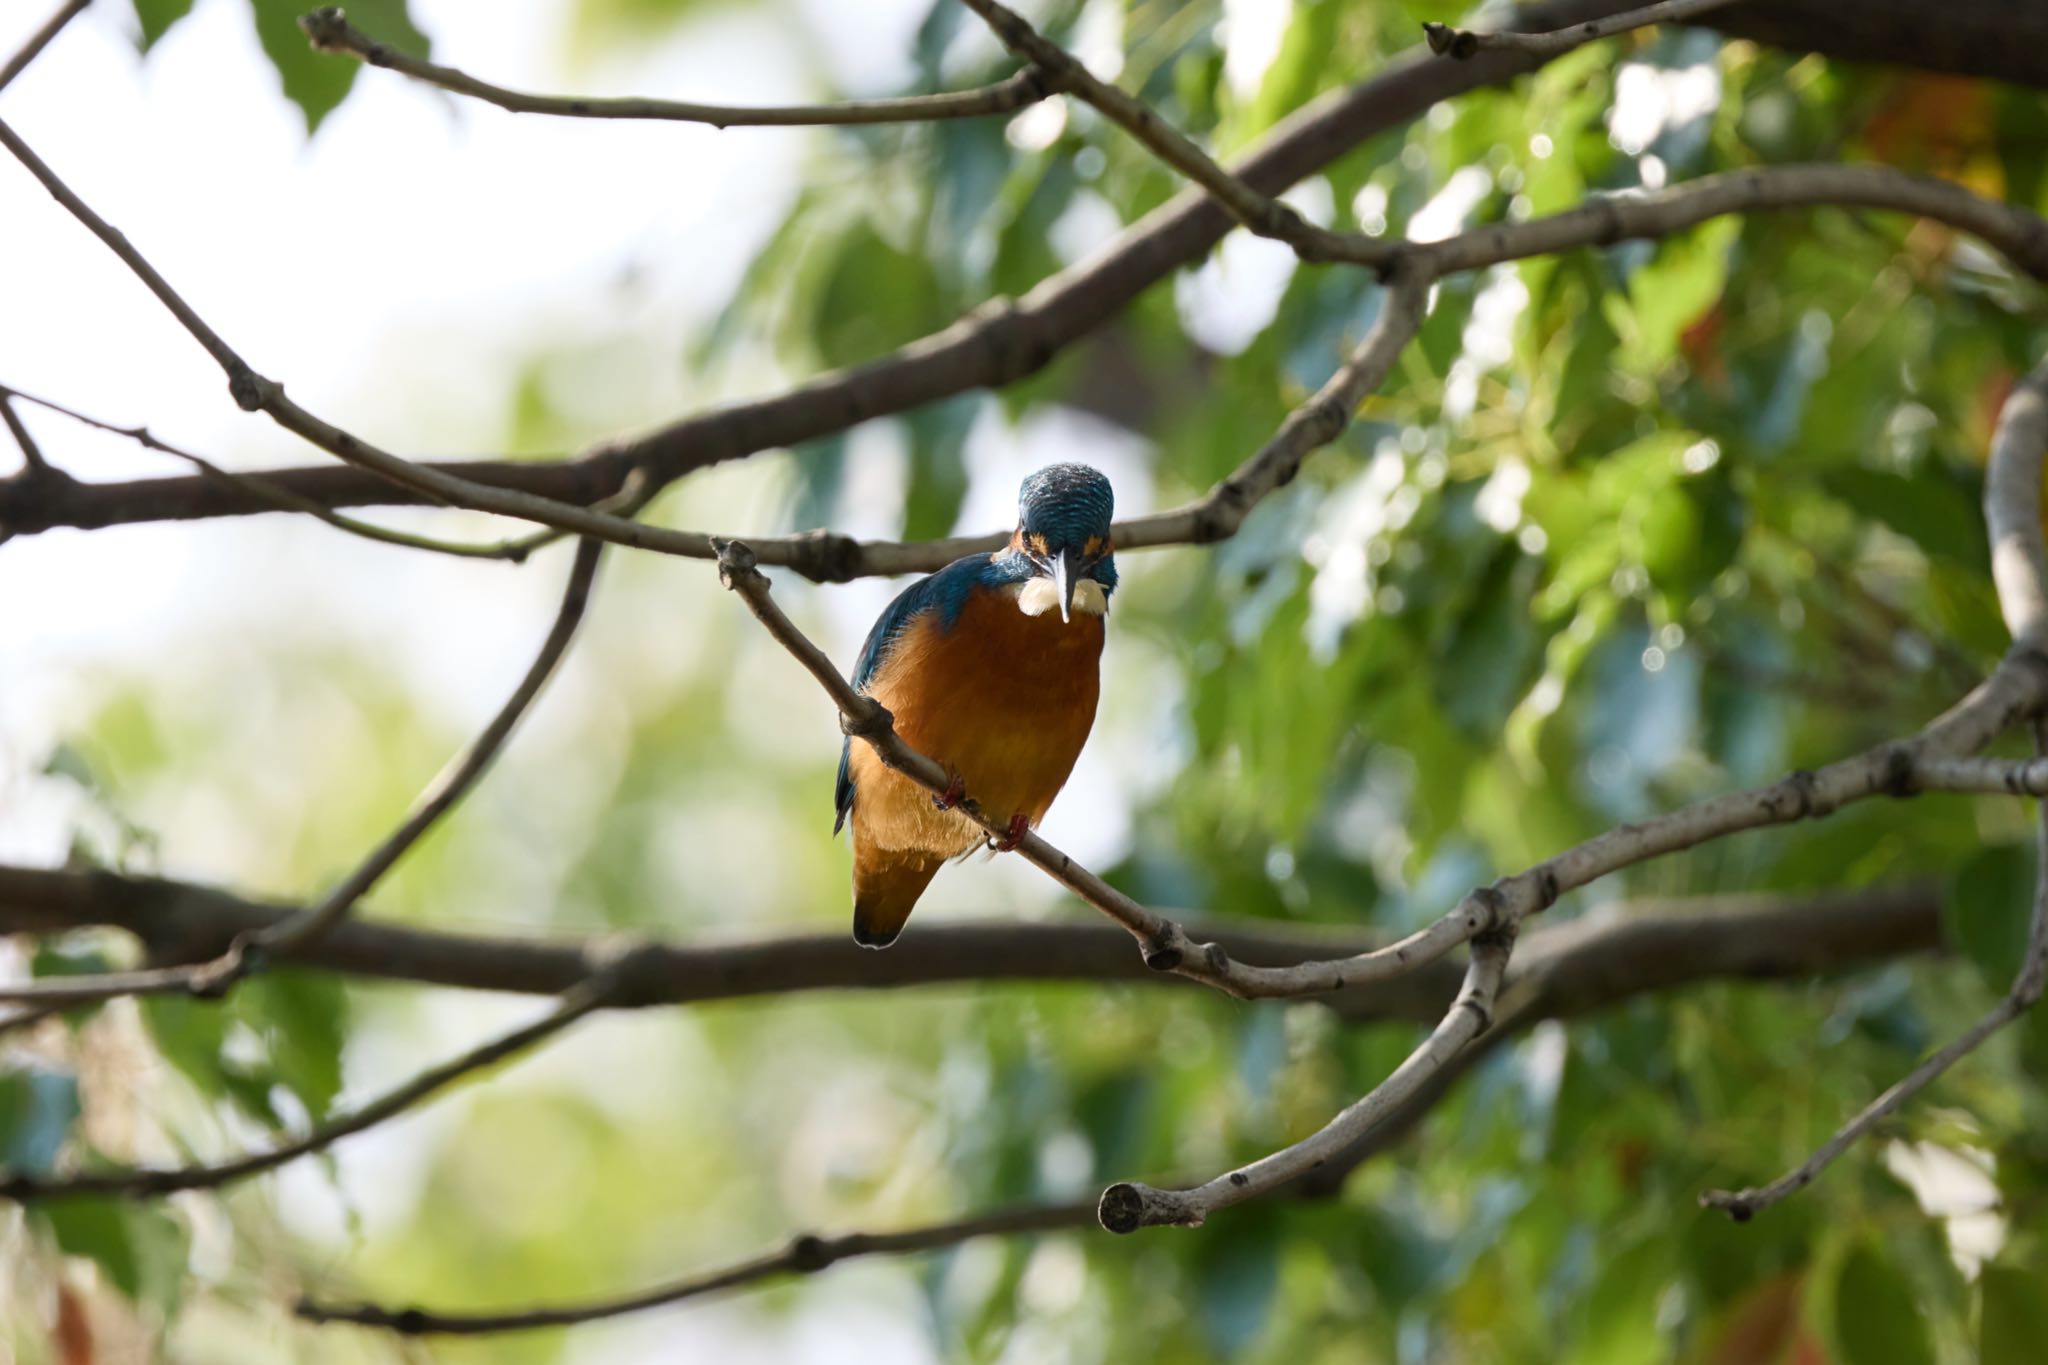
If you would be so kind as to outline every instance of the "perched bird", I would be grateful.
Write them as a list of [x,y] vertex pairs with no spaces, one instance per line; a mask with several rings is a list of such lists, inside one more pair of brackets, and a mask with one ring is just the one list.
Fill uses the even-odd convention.
[[851,819],[853,848],[854,940],[867,948],[882,948],[893,942],[940,865],[981,845],[985,832],[955,806],[964,792],[992,815],[1009,818],[1007,837],[993,846],[1006,852],[1041,818],[1068,777],[1093,723],[1108,601],[1118,582],[1110,537],[1114,495],[1106,477],[1090,467],[1069,463],[1040,469],[1021,484],[1018,526],[1004,550],[965,557],[910,585],[880,614],[859,655],[853,684],[893,712],[896,731],[909,746],[943,764],[952,780],[948,793],[938,797],[884,764],[869,745],[846,742],[837,776],[835,832]]

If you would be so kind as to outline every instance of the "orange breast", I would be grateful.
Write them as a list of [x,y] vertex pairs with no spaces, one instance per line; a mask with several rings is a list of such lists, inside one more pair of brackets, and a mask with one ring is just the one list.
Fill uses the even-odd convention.
[[[1009,592],[977,590],[950,631],[941,632],[930,615],[919,619],[901,636],[868,690],[895,714],[897,729],[907,743],[961,775],[968,792],[998,819],[1020,812],[1037,824],[1068,777],[1092,726],[1097,703],[1104,621],[1097,615],[1062,622],[1056,612],[1034,617],[1021,613]],[[881,847],[916,848],[951,854],[965,851],[981,839],[980,831],[957,812],[938,812],[923,789],[885,768],[865,744],[853,745],[854,821]]]

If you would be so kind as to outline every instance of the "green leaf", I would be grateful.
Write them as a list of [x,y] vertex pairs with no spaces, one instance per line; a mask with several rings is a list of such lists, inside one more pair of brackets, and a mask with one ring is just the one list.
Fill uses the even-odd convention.
[[2023,954],[2036,872],[2033,852],[2020,846],[1990,847],[1971,859],[1954,878],[1952,893],[1946,898],[1949,929],[1955,941],[1992,987],[2003,990],[2017,974]]
[[1917,1294],[1909,1279],[1873,1244],[1864,1242],[1851,1251],[1841,1266],[1835,1286],[1834,1323],[1836,1340],[1844,1365],[1934,1365],[1935,1357],[1927,1323],[1916,1308]]
[[2031,1365],[2040,1360],[2048,1337],[2048,1273],[1994,1265],[1985,1267],[1980,1278],[1979,1365]]
[[239,1005],[268,1043],[273,1077],[297,1096],[316,1122],[326,1117],[341,1086],[341,1058],[348,1016],[346,995],[338,975],[282,970],[259,978],[244,987]]
[[171,27],[186,16],[193,7],[194,0],[133,0],[133,7],[140,26],[139,48],[146,53],[164,36]]
[[[352,57],[320,52],[311,47],[297,20],[308,9],[305,0],[250,0],[258,41],[280,77],[284,94],[302,109],[309,136],[350,92],[362,64]],[[429,56],[430,42],[412,21],[404,0],[354,0],[345,8],[352,24],[370,37],[414,56]]]
[[0,1077],[0,1156],[9,1170],[33,1176],[48,1175],[80,1112],[76,1075],[38,1067],[32,1067]]
[[59,1201],[40,1210],[61,1251],[95,1261],[109,1282],[131,1299],[172,1307],[179,1297],[185,1272],[187,1236],[181,1224],[159,1206],[101,1197],[82,1197]]
[[1909,477],[1855,466],[1832,469],[1823,477],[1823,485],[1862,514],[1915,542],[1927,552],[1973,568],[1988,559],[1987,539],[1974,488],[1966,493],[1937,469],[1925,469]]

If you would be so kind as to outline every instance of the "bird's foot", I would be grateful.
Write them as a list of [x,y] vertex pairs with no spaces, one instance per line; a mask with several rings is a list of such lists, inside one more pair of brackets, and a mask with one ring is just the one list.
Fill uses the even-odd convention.
[[934,806],[941,811],[954,809],[966,795],[964,781],[960,774],[948,771],[948,784],[944,792],[933,794],[931,798]]
[[1021,812],[1014,815],[1009,823],[1005,835],[993,842],[992,846],[995,852],[1010,852],[1018,848],[1029,830],[1030,824],[1028,816]]

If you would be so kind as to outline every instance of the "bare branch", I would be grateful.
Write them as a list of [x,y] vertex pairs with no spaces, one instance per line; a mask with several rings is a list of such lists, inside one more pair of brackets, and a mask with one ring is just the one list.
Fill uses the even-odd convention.
[[[613,495],[632,468],[645,469],[655,491],[696,468],[811,439],[976,388],[998,388],[1035,373],[1070,343],[1117,313],[1158,280],[1199,259],[1231,227],[1231,220],[1200,190],[1189,190],[1132,226],[1105,250],[1044,280],[1021,301],[995,300],[955,324],[869,364],[820,376],[782,394],[695,414],[633,440],[608,443],[571,462],[459,461],[420,466],[462,479],[585,504]],[[1233,168],[1254,189],[1277,192],[1372,136],[1420,113],[1442,99],[1534,69],[1541,62],[1522,54],[1488,54],[1470,63],[1440,63],[1417,50],[1356,87],[1331,92],[1288,118]],[[104,485],[51,486],[30,491],[0,481],[0,533],[24,534],[60,526],[91,528],[134,521],[240,515],[267,510],[267,502],[203,479],[163,479]],[[819,534],[756,547],[762,563],[790,566],[818,580],[935,568],[946,562],[920,546],[885,568],[878,555],[872,568],[851,538]],[[419,488],[397,485],[366,468],[315,468],[266,471],[262,477],[333,506],[437,501]],[[1531,6],[1520,15],[1533,22],[1605,8],[1605,0]]]
[[443,1313],[412,1307],[397,1309],[369,1304],[332,1304],[306,1298],[297,1305],[297,1316],[318,1323],[344,1322],[386,1328],[407,1335],[475,1335],[571,1325],[619,1316],[773,1278],[817,1273],[843,1260],[878,1254],[909,1254],[951,1247],[983,1236],[1029,1234],[1088,1225],[1093,1211],[1090,1202],[1020,1206],[894,1232],[796,1236],[782,1251],[626,1296],[557,1307],[497,1313]]
[[0,89],[4,89],[33,62],[68,23],[88,7],[90,0],[67,0],[59,8],[0,69]]
[[1215,1211],[1274,1190],[1303,1177],[1368,1138],[1490,1025],[1512,948],[1513,930],[1474,939],[1463,988],[1437,1027],[1384,1081],[1305,1139],[1189,1190],[1163,1189],[1136,1182],[1114,1183],[1103,1192],[1098,1207],[1098,1219],[1109,1232],[1128,1233],[1147,1226],[1198,1226]]
[[1906,1104],[1953,1065],[2040,1002],[2048,976],[2048,803],[2043,803],[2037,815],[2039,852],[2036,888],[2021,968],[2006,995],[1971,1027],[1922,1062],[1849,1121],[1803,1163],[1767,1185],[1735,1191],[1712,1190],[1701,1193],[1700,1205],[1726,1212],[1740,1223],[1809,1185],[1849,1147]]
[[0,1198],[27,1203],[85,1195],[153,1197],[180,1191],[217,1188],[275,1168],[382,1123],[418,1105],[460,1079],[528,1049],[606,1005],[611,993],[640,968],[637,958],[629,953],[563,994],[555,1008],[538,1019],[419,1074],[411,1080],[343,1116],[317,1126],[302,1137],[265,1150],[218,1162],[179,1167],[113,1169],[45,1179],[17,1174],[0,1177]]
[[[1530,936],[1516,953],[1494,1025],[1382,1112],[1379,1120],[1321,1166],[1273,1191],[1273,1197],[1316,1198],[1330,1193],[1361,1163],[1389,1149],[1429,1114],[1478,1059],[1540,1019],[1599,1008],[1613,1001],[1713,976],[1801,975],[1888,955],[1894,911],[1882,901],[1858,905],[1845,896],[1806,903],[1745,896],[1709,911],[1706,902],[1684,902],[1685,910],[1646,903],[1613,916],[1597,915]],[[454,1313],[423,1309],[303,1301],[298,1312],[315,1322],[346,1321],[410,1334],[495,1332],[590,1321],[672,1303],[694,1295],[815,1268],[857,1253],[926,1251],[989,1233],[1019,1233],[1085,1226],[1097,1220],[1095,1202],[1009,1210],[873,1238],[795,1239],[785,1251],[641,1293],[546,1309],[501,1313]],[[990,964],[1002,963],[1048,931],[1074,933],[1082,926],[1019,925],[1002,927],[1017,936]],[[1938,939],[1938,908],[1928,905],[1910,950],[1934,947]],[[1447,978],[1416,1018],[1435,1018],[1458,986]],[[1851,958],[1813,958],[1810,951],[1827,939]],[[1086,927],[1107,948],[1119,947],[1107,925]],[[1389,988],[1360,993],[1361,1004],[1383,1003]],[[948,925],[899,945],[923,948]],[[1412,976],[1389,986],[1396,991],[1416,980]],[[1116,952],[1113,960],[1128,965],[1128,953]]]
[[[2048,561],[2039,512],[2044,454],[2048,454],[2048,360],[2044,360],[2008,395],[1992,440],[1984,504],[1993,547],[1993,574],[2003,613],[2016,642],[2010,659],[2032,660],[2037,673],[2045,665],[2038,644],[2048,625]],[[1764,1187],[1703,1192],[1700,1202],[1744,1221],[1808,1185],[1844,1151],[1951,1067],[2038,1002],[2048,981],[2048,803],[2039,812],[2040,867],[2022,967],[2007,994],[1972,1027],[1931,1056],[1865,1108],[1799,1166]],[[2039,795],[2048,781],[2048,757],[2037,757],[2032,763],[2005,765],[2005,789]],[[1964,783],[1996,778],[1999,765],[1978,760],[1936,764],[1929,777]],[[2048,752],[2048,734],[2035,706],[2033,713],[2036,753]]]
[[[1803,896],[1750,895],[1628,902],[1524,935],[1509,980],[1538,979],[1545,1008],[1570,1015],[1609,1002],[1616,991],[1664,989],[1707,977],[1807,976],[1939,947],[1940,899],[1930,885]],[[1147,968],[1129,952],[1128,936],[1115,925],[1093,919],[1059,923],[940,922],[900,939],[885,955],[859,951],[841,933],[780,935],[732,943],[641,943],[649,970],[611,1001],[613,1008],[641,1008],[818,990],[878,990],[983,981],[1159,982],[1174,979]],[[158,961],[196,961],[216,956],[234,941],[302,913],[297,908],[255,903],[204,886],[101,872],[0,867],[0,933],[48,933],[93,926],[113,927],[138,937]],[[351,917],[317,939],[278,952],[280,964],[445,987],[556,995],[598,970],[614,938],[540,939],[453,933]],[[1222,944],[1233,959],[1276,964],[1370,952],[1377,944],[1371,935],[1322,927],[1214,915],[1190,923],[1190,933]],[[1315,997],[1350,1019],[1432,1022],[1455,994],[1460,972],[1446,959],[1398,977]]]
[[1555,57],[1596,39],[1662,23],[1688,21],[1729,4],[1732,0],[1664,0],[1658,3],[1558,30],[1537,32],[1455,30],[1441,23],[1425,22],[1422,26],[1431,51],[1458,60],[1467,60],[1482,51],[1510,51],[1545,57]]
[[719,128],[771,126],[836,126],[938,121],[1013,113],[1045,98],[1050,92],[1043,72],[1031,67],[999,82],[967,91],[820,105],[741,107],[633,97],[615,98],[536,95],[514,91],[408,54],[350,27],[341,8],[326,7],[300,17],[299,23],[314,48],[385,68],[457,94],[469,96],[511,111],[578,118],[670,121],[705,124]]
[[1294,245],[1307,241],[1318,231],[1290,206],[1259,191],[1215,161],[1143,103],[1095,76],[1065,49],[1043,37],[1019,15],[994,0],[963,0],[1014,54],[1046,71],[1055,89],[1075,95],[1128,132],[1158,158],[1212,195],[1236,220],[1255,233]]
[[[1329,233],[1339,252],[1353,242],[1366,244],[1358,258],[1418,282],[1515,259],[1630,238],[1667,236],[1729,212],[1833,205],[1893,209],[1941,221],[1981,237],[2029,273],[2048,279],[2048,222],[2022,209],[1996,203],[1948,182],[1909,176],[1883,167],[1812,165],[1771,167],[1712,176],[1660,191],[1602,198],[1550,218],[1478,228],[1437,243],[1418,245]],[[631,446],[555,465],[415,464],[378,451],[372,460],[357,440],[295,408],[278,419],[321,445],[413,478],[410,494],[390,483],[365,485],[348,470],[286,470],[246,476],[324,503],[420,500],[430,485],[443,501],[540,521],[551,526],[685,557],[714,558],[714,536],[694,532],[661,530],[563,505],[562,499],[596,502],[616,496],[629,471],[643,471],[650,497],[666,479]],[[208,491],[172,479],[101,487],[65,481],[31,491],[0,484],[0,530],[28,531],[55,525],[98,526],[155,515],[200,516],[246,512],[250,505],[217,505]],[[816,581],[934,570],[960,556],[1001,545],[1001,533],[916,543],[866,542],[820,530],[795,536],[748,539],[761,565],[793,568]],[[1291,462],[1262,464],[1272,447],[1204,498],[1185,507],[1121,523],[1114,531],[1119,549],[1211,542],[1229,534],[1271,485],[1246,484],[1255,468],[1294,470]],[[744,411],[751,432],[811,390],[694,420],[711,424]],[[541,494],[499,490],[498,481],[529,483]]]
[[7,428],[22,456],[24,474],[32,478],[48,474],[51,468],[31,434],[21,420],[13,405],[14,392],[0,385],[0,420]]
[[488,768],[565,653],[584,614],[603,545],[595,540],[580,542],[561,603],[549,633],[521,681],[482,732],[424,791],[404,821],[318,902],[284,920],[235,938],[219,956],[199,964],[67,977],[0,987],[0,998],[22,1003],[76,1005],[120,996],[186,993],[215,997],[280,954],[318,938],[337,924],[430,827],[465,795]]
[[[1499,263],[1578,248],[1669,236],[1726,214],[1834,206],[1897,211],[1937,221],[1979,237],[2031,277],[2048,280],[2048,221],[2028,210],[1980,196],[1952,182],[1907,174],[1885,166],[1801,163],[1717,173],[1655,191],[1634,191],[1595,196],[1577,207],[1544,218],[1478,227],[1435,243],[1402,245],[1402,250],[1417,254],[1431,276],[1482,269]],[[1352,259],[1377,262],[1382,241],[1366,237],[1376,248]],[[1352,239],[1335,233],[1341,252]]]
[[[10,428],[19,428],[8,402],[16,397],[87,426],[134,441],[146,449],[169,455],[197,468],[205,477],[242,490],[280,510],[303,513],[343,532],[377,542],[466,558],[500,559],[515,563],[522,562],[540,542],[533,537],[493,544],[469,544],[447,541],[365,522],[339,512],[259,474],[242,474],[227,470],[202,456],[159,439],[145,426],[123,426],[99,419],[65,405],[0,383],[0,411],[5,411]],[[25,439],[27,433],[17,430],[17,436]]]

